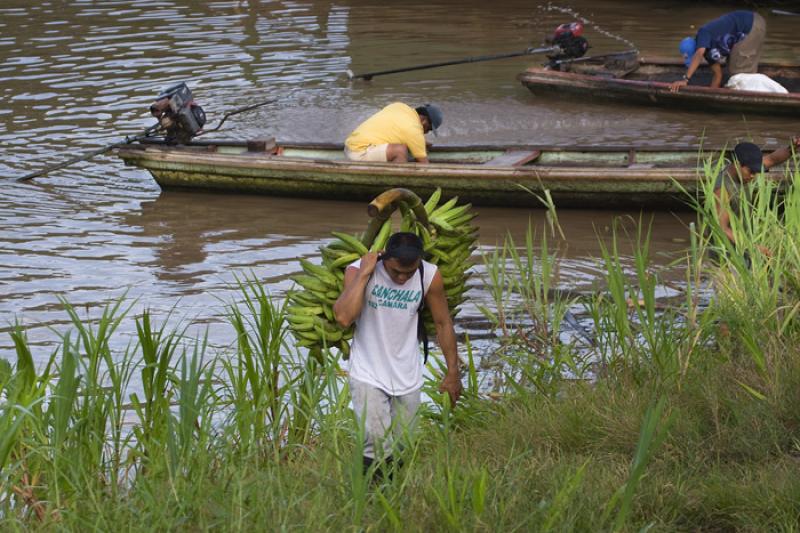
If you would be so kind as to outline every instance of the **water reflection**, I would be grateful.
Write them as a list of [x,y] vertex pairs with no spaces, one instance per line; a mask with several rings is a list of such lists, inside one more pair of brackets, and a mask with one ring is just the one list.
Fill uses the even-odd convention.
[[[251,113],[233,116],[217,136],[240,138],[275,136],[281,140],[339,142],[364,118],[390,101],[438,102],[446,113],[439,144],[696,144],[701,137],[717,145],[746,134],[763,144],[776,144],[796,132],[796,123],[789,119],[725,116],[535,98],[515,80],[516,74],[539,58],[527,57],[376,78],[370,83],[348,83],[345,70],[367,71],[523,49],[540,43],[565,17],[524,0],[510,0],[499,5],[471,0],[390,2],[273,0],[113,0],[105,2],[3,1],[0,12],[0,176],[18,176],[139,133],[152,122],[147,108],[163,86],[187,80],[213,125],[226,111],[273,98],[275,102]],[[0,209],[0,330],[19,318],[30,327],[34,345],[50,348],[67,325],[59,296],[77,304],[86,317],[96,317],[101,306],[125,293],[136,302],[132,313],[147,307],[163,317],[178,304],[181,317],[209,329],[212,343],[223,346],[231,341],[224,325],[225,303],[237,298],[234,276],[251,271],[278,297],[291,285],[288,276],[297,269],[297,257],[316,257],[330,230],[359,231],[367,224],[363,206],[357,204],[184,193],[161,193],[147,172],[123,166],[114,157],[99,157],[26,185],[6,183]],[[623,35],[647,55],[673,55],[676,41],[694,24],[713,18],[722,8],[678,2],[647,3],[575,0],[569,6],[611,32]],[[610,225],[609,213],[583,211],[558,213],[568,241],[562,243],[564,283],[589,287],[598,279],[596,235]],[[546,225],[541,210],[481,210],[482,244],[490,247],[510,229],[519,241],[531,215],[539,227]],[[768,16],[767,59],[795,59],[793,19]],[[659,253],[675,254],[687,220],[657,214],[652,244]],[[620,42],[587,28],[593,54],[618,50]],[[11,341],[0,331],[0,355],[11,354]],[[480,276],[475,278],[473,296],[483,298]],[[479,315],[472,308],[460,316]]]
[[148,242],[154,253],[150,265],[159,279],[190,285],[198,282],[221,266],[227,269],[254,268],[265,265],[271,266],[270,278],[277,279],[294,271],[296,265],[281,266],[298,256],[314,256],[319,243],[330,236],[330,230],[361,231],[367,218],[365,206],[359,203],[333,202],[317,203],[294,199],[224,194],[167,191],[154,200],[142,202],[140,209],[127,214],[123,222]]

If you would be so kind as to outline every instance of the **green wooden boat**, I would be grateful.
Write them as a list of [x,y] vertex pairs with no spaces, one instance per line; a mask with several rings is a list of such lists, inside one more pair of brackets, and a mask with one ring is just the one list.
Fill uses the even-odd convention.
[[604,147],[476,146],[445,146],[432,148],[429,153],[430,165],[353,162],[345,159],[342,145],[304,143],[276,143],[271,139],[266,141],[204,141],[182,146],[171,146],[156,142],[127,145],[116,149],[116,154],[128,164],[147,169],[163,189],[191,189],[330,199],[369,200],[387,188],[406,187],[425,197],[439,186],[446,196],[458,196],[477,205],[520,206],[542,206],[537,196],[548,190],[557,207],[634,208],[676,207],[686,204],[687,196],[681,189],[693,194],[698,190],[698,166],[704,158],[720,157],[719,150],[700,151],[689,147],[658,148],[624,146]]
[[634,52],[586,59],[564,64],[562,70],[556,70],[546,67],[533,67],[518,75],[519,81],[536,95],[556,95],[560,98],[573,97],[582,99],[611,100],[626,104],[635,104],[711,112],[746,113],[757,115],[777,115],[783,117],[800,117],[800,65],[765,63],[759,64],[759,71],[783,85],[790,93],[784,94],[737,90],[725,88],[710,88],[711,72],[707,65],[702,65],[693,77],[690,84],[677,92],[670,92],[670,83],[680,79],[687,70],[682,61],[662,58],[639,58]]

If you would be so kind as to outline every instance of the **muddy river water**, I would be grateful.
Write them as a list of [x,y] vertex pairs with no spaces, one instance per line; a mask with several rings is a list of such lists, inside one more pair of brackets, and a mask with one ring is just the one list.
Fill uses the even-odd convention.
[[[12,356],[13,344],[7,332],[15,321],[25,325],[39,361],[47,356],[69,325],[60,297],[75,305],[82,316],[97,318],[103,305],[127,294],[134,314],[146,308],[197,335],[207,330],[211,346],[225,348],[234,340],[225,320],[225,306],[237,298],[234,278],[252,272],[279,298],[291,284],[287,277],[298,270],[297,257],[315,258],[331,230],[361,231],[367,221],[364,204],[232,195],[161,191],[146,171],[125,167],[114,157],[102,157],[55,172],[45,178],[20,185],[9,179],[136,134],[151,123],[147,107],[161,89],[177,81],[187,81],[214,124],[226,111],[271,98],[274,103],[230,119],[218,136],[238,138],[273,136],[281,140],[341,142],[363,118],[389,102],[438,103],[446,117],[435,144],[494,143],[696,145],[703,139],[718,145],[746,137],[770,147],[799,132],[797,123],[787,119],[658,110],[571,100],[535,98],[514,79],[518,72],[542,58],[525,57],[375,78],[372,82],[349,82],[345,74],[527,49],[572,17],[557,9],[527,1],[284,1],[109,0],[101,2],[3,0],[0,4],[0,175],[4,176],[0,207],[0,356]],[[724,8],[682,2],[588,1],[571,1],[567,7],[593,22],[585,32],[595,54],[626,49],[632,42],[644,55],[673,55],[680,39],[702,23],[724,12]],[[562,287],[591,287],[598,277],[598,238],[621,213],[566,209],[558,214],[567,239],[560,242]],[[508,231],[520,238],[530,221],[542,228],[545,213],[536,209],[478,209],[481,245],[490,250]],[[653,222],[652,246],[656,263],[668,264],[685,245],[690,214],[645,213]],[[764,12],[768,26],[765,59],[796,61],[798,18]],[[131,320],[122,324],[119,347],[131,340],[135,329]],[[462,331],[479,315],[473,303],[465,308]],[[488,298],[476,276],[471,294],[475,302]]]

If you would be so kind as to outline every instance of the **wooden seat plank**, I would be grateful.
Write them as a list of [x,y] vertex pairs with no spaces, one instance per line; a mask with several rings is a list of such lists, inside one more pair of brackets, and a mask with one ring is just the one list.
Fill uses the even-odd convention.
[[538,158],[541,154],[541,150],[507,150],[502,154],[484,163],[487,166],[521,166]]

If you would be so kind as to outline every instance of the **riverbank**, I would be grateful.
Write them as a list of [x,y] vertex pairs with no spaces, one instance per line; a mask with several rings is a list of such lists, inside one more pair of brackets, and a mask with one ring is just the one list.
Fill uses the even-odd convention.
[[[619,230],[602,243],[603,265],[597,292],[582,302],[562,299],[551,287],[558,274],[558,257],[547,245],[559,228],[554,210],[548,227],[531,230],[524,244],[509,240],[486,258],[486,282],[495,300],[483,310],[498,334],[493,350],[477,354],[466,344],[466,394],[453,411],[439,399],[435,364],[426,388],[433,401],[425,407],[417,437],[406,442],[402,465],[384,485],[372,487],[362,473],[361,452],[346,383],[336,361],[321,365],[290,350],[282,308],[255,279],[240,279],[240,296],[227,306],[233,344],[224,354],[153,322],[148,313],[128,317],[123,300],[108,308],[99,322],[88,324],[66,303],[74,327],[45,367],[37,368],[22,327],[13,332],[18,361],[0,365],[3,403],[0,412],[0,521],[4,530],[250,530],[640,530],[789,530],[797,526],[800,496],[800,380],[798,299],[800,252],[800,192],[792,187],[776,202],[775,185],[761,178],[747,217],[732,216],[737,245],[730,245],[715,221],[713,200],[696,205],[698,216],[683,264],[686,279],[684,297],[667,306],[658,304],[659,276],[651,267],[647,221],[640,220],[631,234]],[[564,341],[562,324],[573,305],[583,305],[594,326],[583,341]],[[489,393],[480,390],[474,360],[495,363],[503,377]],[[138,338],[123,352],[108,348],[121,322],[135,320]],[[633,275],[627,275],[619,250],[624,243],[633,247]],[[711,300],[699,297],[699,289],[710,282],[714,288]],[[712,186],[714,169],[708,168],[707,188]],[[771,256],[760,255],[757,246],[769,247]],[[705,259],[714,247],[716,262]]]

